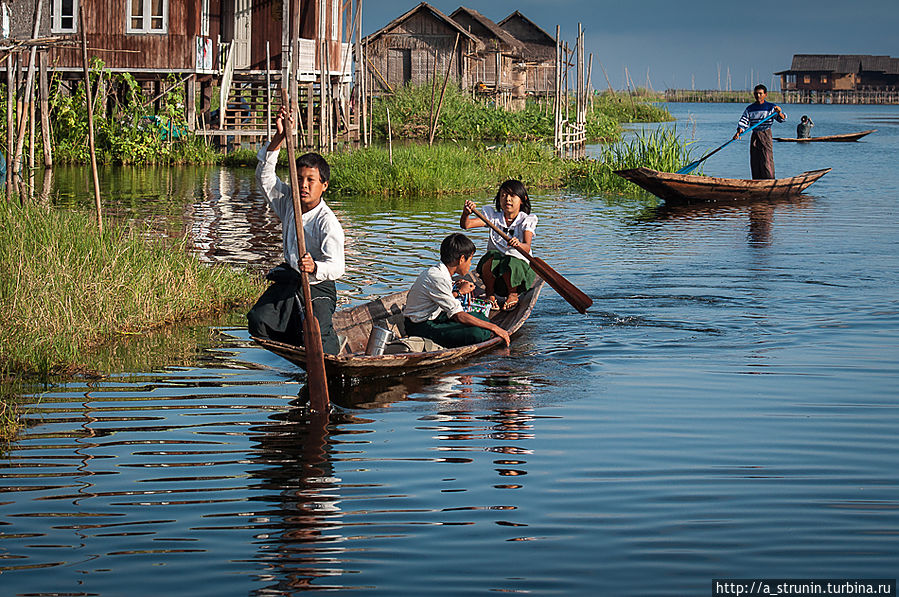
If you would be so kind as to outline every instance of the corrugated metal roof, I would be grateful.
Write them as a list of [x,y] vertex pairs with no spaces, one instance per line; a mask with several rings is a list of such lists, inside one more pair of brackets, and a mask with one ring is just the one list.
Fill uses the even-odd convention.
[[881,55],[849,55],[827,54],[797,54],[793,56],[791,68],[774,74],[780,74],[800,72],[827,72],[838,73],[879,72],[890,74],[899,74],[899,59]]

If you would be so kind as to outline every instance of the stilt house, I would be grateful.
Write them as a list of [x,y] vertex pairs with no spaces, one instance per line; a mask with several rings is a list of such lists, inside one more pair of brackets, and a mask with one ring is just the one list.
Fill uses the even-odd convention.
[[523,47],[522,55],[515,67],[517,71],[524,73],[524,94],[540,97],[555,93],[555,80],[556,40],[517,10],[498,23],[501,28],[517,40]]
[[515,66],[523,55],[525,49],[516,39],[491,20],[474,10],[464,7],[460,7],[449,16],[463,28],[478,38],[481,43],[479,50],[470,59],[470,83],[486,91],[497,93],[507,92],[522,98],[524,89],[524,80],[523,73],[515,73]]
[[[147,96],[155,95],[173,83],[186,85],[188,122],[194,125],[196,112],[206,113],[211,107],[213,86],[222,90],[218,103],[227,107],[218,126],[234,128],[265,129],[266,107],[278,102],[281,74],[291,50],[290,24],[295,15],[299,22],[298,57],[298,80],[320,88],[323,76],[334,102],[347,97],[352,67],[349,50],[362,0],[130,0],[126,2],[119,0],[2,0],[0,14],[9,25],[0,47],[14,48],[16,43],[34,38],[46,42],[39,47],[48,54],[50,69],[69,81],[83,77],[80,41],[83,29],[91,59],[98,59],[112,72],[129,72],[145,89]],[[33,26],[39,11],[41,16],[36,36]],[[300,86],[300,92],[313,93],[312,87]],[[78,16],[83,3],[84,23]],[[0,72],[8,71],[5,64],[0,64]]]
[[[426,2],[422,2],[364,39],[367,67],[372,79],[372,89],[391,92],[406,84],[423,84],[431,81],[436,72],[441,78],[449,67],[449,79],[464,87],[468,86],[470,57],[476,54],[481,48],[481,42],[458,23]],[[456,45],[456,35],[460,40]]]
[[821,91],[844,90],[859,90],[868,88],[899,87],[899,59],[887,56],[861,55],[798,54],[793,56],[791,68],[774,74],[781,75],[781,90],[808,90]]

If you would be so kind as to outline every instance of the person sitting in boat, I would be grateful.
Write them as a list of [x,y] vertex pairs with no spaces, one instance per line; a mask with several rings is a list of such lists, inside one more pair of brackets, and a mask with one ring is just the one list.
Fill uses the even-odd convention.
[[810,138],[810,131],[814,124],[811,120],[807,115],[802,115],[800,122],[797,126],[797,138]]
[[743,132],[754,126],[750,141],[750,159],[752,179],[775,179],[775,174],[773,155],[773,138],[771,130],[772,121],[762,122],[774,113],[773,121],[783,122],[788,118],[780,107],[766,100],[767,96],[767,89],[765,85],[759,84],[754,89],[755,102],[751,104],[745,109],[738,122],[737,129],[733,139],[738,140]]
[[[503,309],[512,310],[517,306],[520,294],[532,286],[535,279],[535,273],[517,247],[529,252],[538,220],[537,216],[531,213],[531,205],[526,188],[522,182],[510,178],[501,184],[496,195],[493,206],[487,205],[481,211],[485,218],[512,237],[508,243],[498,234],[491,230],[488,239],[487,253],[479,260],[476,270],[486,286],[486,298],[494,309],[499,309],[496,294],[507,296]],[[468,199],[465,203],[460,220],[461,229],[468,229],[487,225],[473,214],[477,206]]]
[[344,232],[336,216],[321,197],[329,185],[330,167],[326,160],[318,153],[307,153],[296,159],[305,246],[301,253],[298,249],[291,187],[276,176],[275,169],[280,148],[285,136],[285,120],[291,117],[286,107],[282,107],[276,119],[276,131],[267,147],[259,150],[256,178],[264,197],[282,222],[283,254],[285,262],[272,269],[266,276],[273,283],[262,295],[247,315],[250,335],[298,345],[302,343],[303,297],[299,271],[308,274],[313,315],[319,322],[324,353],[336,354],[340,351],[339,340],[331,322],[337,301],[336,281],[345,273]]
[[476,248],[473,242],[462,233],[452,233],[443,240],[440,247],[440,263],[425,270],[416,279],[407,295],[407,301],[403,311],[406,335],[425,337],[447,348],[456,347],[488,341],[494,334],[503,339],[506,345],[510,345],[510,338],[507,331],[494,324],[482,313],[465,311],[458,297],[454,295],[453,275],[464,276],[469,273]]

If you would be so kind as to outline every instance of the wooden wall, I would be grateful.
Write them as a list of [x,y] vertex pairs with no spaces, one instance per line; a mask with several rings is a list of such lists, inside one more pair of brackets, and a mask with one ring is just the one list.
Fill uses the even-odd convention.
[[[444,76],[454,45],[457,31],[427,11],[419,11],[388,33],[383,34],[372,40],[368,47],[369,60],[378,71],[373,74],[376,86],[381,85],[383,77],[394,91],[405,83],[423,84],[431,81],[435,71],[435,59],[438,73],[440,77]],[[460,40],[450,71],[450,79],[461,84],[466,65],[459,62],[468,50],[467,37]]]
[[[127,4],[118,0],[92,0],[84,4],[89,55],[101,59],[108,69],[194,70],[196,62],[196,39],[200,26],[199,3],[191,0],[169,0],[168,34],[129,34],[125,33],[128,16]],[[80,47],[54,48],[51,52],[50,63],[58,67],[81,67],[81,51]],[[75,37],[80,40],[80,33]]]

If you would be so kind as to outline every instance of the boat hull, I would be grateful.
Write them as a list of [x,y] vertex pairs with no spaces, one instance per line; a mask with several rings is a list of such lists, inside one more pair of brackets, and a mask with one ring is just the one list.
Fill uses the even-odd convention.
[[[461,362],[504,345],[499,336],[477,344],[426,352],[416,352],[371,356],[363,353],[373,324],[387,325],[398,337],[404,335],[402,310],[408,291],[387,296],[354,308],[338,311],[333,318],[334,328],[339,335],[348,337],[345,349],[338,355],[325,354],[326,374],[330,380],[361,379],[399,376],[419,371],[436,369]],[[529,316],[544,284],[543,280],[538,277],[533,287],[519,297],[519,305],[511,311],[500,311],[493,314],[490,320],[513,335],[517,332]],[[301,367],[305,368],[305,352],[303,347],[256,337],[251,337],[259,345]]]
[[831,170],[830,168],[811,171],[789,178],[761,180],[734,179],[662,172],[646,168],[637,168],[614,171],[620,176],[630,181],[671,204],[685,204],[699,202],[744,200],[786,197],[799,194],[818,179]]
[[781,142],[799,142],[803,143],[812,142],[851,142],[856,141],[865,136],[876,131],[875,129],[853,133],[803,138],[795,138],[775,137],[774,140]]

